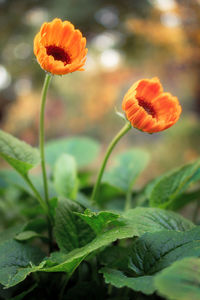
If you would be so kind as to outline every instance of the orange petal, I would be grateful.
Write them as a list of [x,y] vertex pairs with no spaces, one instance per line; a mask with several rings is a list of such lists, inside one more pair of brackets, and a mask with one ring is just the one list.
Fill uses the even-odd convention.
[[153,106],[157,114],[159,120],[164,120],[165,122],[169,122],[176,115],[175,119],[180,116],[181,110],[181,108],[177,98],[172,96],[170,93],[163,93],[157,97],[154,102]]
[[138,83],[138,85],[136,89],[136,98],[139,98],[144,100],[148,102],[151,101],[157,97],[162,91],[163,90],[161,85],[159,79],[155,77],[150,80],[146,79],[142,80]]

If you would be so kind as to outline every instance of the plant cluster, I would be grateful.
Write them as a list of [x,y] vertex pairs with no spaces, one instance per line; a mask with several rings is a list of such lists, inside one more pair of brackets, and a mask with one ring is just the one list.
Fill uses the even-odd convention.
[[[34,52],[41,67],[47,72],[42,93],[40,116],[39,149],[34,148],[5,132],[0,131],[0,154],[14,170],[0,170],[1,218],[9,228],[0,233],[0,299],[59,299],[156,299],[160,297],[178,300],[200,299],[200,241],[200,227],[195,224],[198,214],[199,204],[195,209],[193,222],[174,212],[199,198],[199,190],[195,185],[200,178],[200,159],[160,176],[148,183],[141,189],[133,190],[136,179],[146,167],[150,158],[147,152],[141,149],[129,149],[115,157],[115,164],[105,171],[106,165],[113,149],[121,138],[133,127],[150,134],[168,129],[178,121],[181,111],[181,107],[177,98],[168,93],[164,93],[158,78],[140,80],[131,87],[124,97],[122,107],[125,115],[118,113],[125,124],[109,145],[104,158],[94,186],[91,182],[91,173],[87,168],[98,156],[100,147],[98,142],[88,137],[76,137],[53,140],[45,144],[44,117],[47,92],[52,75],[62,75],[83,69],[86,53],[86,40],[78,30],[68,21],[63,22],[59,19],[43,24],[34,41]],[[33,173],[28,172],[41,163],[41,172]],[[188,190],[192,184],[194,189]]]

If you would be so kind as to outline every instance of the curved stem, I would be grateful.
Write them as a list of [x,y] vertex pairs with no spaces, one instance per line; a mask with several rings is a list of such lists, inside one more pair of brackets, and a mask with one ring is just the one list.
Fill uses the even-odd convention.
[[41,163],[43,179],[44,191],[46,204],[49,210],[49,202],[48,187],[46,170],[45,165],[45,157],[44,142],[45,138],[44,129],[44,120],[45,108],[47,92],[50,83],[51,77],[50,73],[49,75],[48,73],[45,78],[44,84],[43,86],[41,102],[40,117],[40,136],[39,141],[40,147]]
[[45,151],[44,146],[45,138],[44,125],[45,109],[46,99],[47,93],[51,78],[51,74],[46,74],[46,75],[43,87],[41,101],[40,118],[40,122],[39,141],[40,148],[41,164],[42,172],[44,189],[45,201],[45,203],[47,207],[47,220],[48,226],[49,246],[49,253],[50,251],[51,253],[53,241],[52,243],[53,238],[52,233],[52,225],[53,223],[50,210],[49,198],[48,189],[48,184],[46,171],[45,162]]
[[33,192],[34,194],[41,206],[44,210],[47,215],[48,215],[48,208],[46,204],[42,198],[41,197],[39,193],[31,181],[28,176],[23,176],[24,179],[27,183]]
[[92,194],[91,199],[93,202],[96,200],[100,185],[101,181],[104,171],[105,168],[109,157],[113,149],[117,143],[120,139],[122,137],[130,130],[132,126],[131,125],[129,122],[126,122],[126,123],[116,136],[114,138],[109,145],[106,153],[102,164],[100,170],[98,174],[97,180],[93,189],[93,190]]

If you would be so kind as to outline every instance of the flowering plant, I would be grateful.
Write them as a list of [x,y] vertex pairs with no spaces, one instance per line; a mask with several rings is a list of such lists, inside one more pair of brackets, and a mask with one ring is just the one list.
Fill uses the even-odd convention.
[[[24,222],[11,221],[11,226],[0,234],[0,283],[5,289],[0,290],[1,299],[45,299],[49,298],[64,299],[143,299],[153,294],[155,299],[160,295],[168,299],[199,299],[200,293],[199,285],[200,279],[198,268],[200,264],[200,253],[199,240],[200,228],[195,224],[198,214],[198,205],[195,211],[193,222],[174,212],[199,197],[199,189],[188,193],[187,188],[199,180],[200,168],[200,160],[194,161],[159,177],[150,182],[141,190],[133,189],[136,179],[148,164],[149,156],[147,152],[141,149],[130,149],[116,157],[116,164],[107,171],[106,166],[113,149],[124,135],[134,127],[143,132],[153,133],[165,130],[177,122],[181,113],[181,107],[177,98],[164,91],[158,78],[138,80],[125,94],[122,104],[125,124],[109,145],[94,185],[83,168],[96,159],[99,152],[99,143],[89,138],[63,138],[45,143],[44,117],[47,92],[52,75],[62,75],[83,70],[87,52],[85,37],[69,22],[56,19],[51,22],[43,24],[34,41],[34,52],[41,67],[47,72],[42,93],[40,116],[39,149],[35,148],[0,130],[0,154],[15,171],[1,170],[1,193],[6,202],[11,188],[15,191],[12,199],[18,204],[25,201],[24,212]],[[41,171],[34,175],[28,172],[37,165],[41,165]],[[35,207],[35,200],[39,202]]]

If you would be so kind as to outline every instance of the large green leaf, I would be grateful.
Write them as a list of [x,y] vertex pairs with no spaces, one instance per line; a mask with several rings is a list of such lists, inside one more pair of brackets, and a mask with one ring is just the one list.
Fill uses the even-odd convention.
[[94,238],[95,234],[88,224],[77,215],[73,212],[83,212],[81,206],[74,202],[66,199],[59,199],[57,208],[56,209],[55,222],[55,226],[54,230],[57,243],[58,243],[59,247],[63,252],[67,252],[71,251],[76,248],[79,248],[90,242]]
[[156,273],[167,267],[172,263],[185,257],[192,256],[200,256],[200,226],[194,228],[190,231],[182,232],[175,231],[147,233],[135,241],[131,249],[130,268],[136,275],[140,276],[147,275],[151,275]]
[[170,300],[200,300],[200,259],[198,258],[190,257],[176,262],[169,267],[164,270],[155,277],[155,285],[158,291],[158,293]]
[[146,232],[152,232],[159,231],[164,229],[167,230],[171,230],[186,231],[191,229],[196,226],[192,223],[192,222],[173,212],[157,208],[151,208],[137,207],[139,208],[132,209],[127,211],[124,215],[125,218],[128,219],[134,228],[136,236],[140,236]]
[[171,172],[164,175],[158,180],[155,181],[155,185],[151,185],[149,190],[150,192],[150,198],[149,196],[151,206],[158,207],[167,207],[173,203],[175,201],[180,201],[181,198],[179,197],[187,188],[191,182],[194,182],[194,180],[198,180],[198,176],[195,175],[199,172],[200,166],[200,160],[198,160],[194,162],[172,171]]
[[14,276],[17,275],[18,272],[22,270],[22,271],[26,269],[26,267],[30,267],[37,264],[43,259],[44,255],[41,251],[41,250],[35,247],[28,245],[20,243],[14,240],[8,240],[0,244],[0,283],[6,286],[10,286],[10,281],[12,281]]
[[34,148],[22,141],[21,141],[9,134],[4,132],[5,131],[0,130],[0,155],[15,169],[22,175],[26,175],[29,170],[35,166],[40,162],[40,158],[38,150]]
[[[152,294],[155,290],[154,280],[157,273],[170,265],[175,261],[188,256],[200,256],[200,242],[199,238],[200,234],[200,227],[196,227],[190,231],[185,232],[173,231],[163,231],[145,234],[141,237],[134,241],[132,247],[128,248],[127,250],[116,247],[110,247],[110,254],[107,249],[104,252],[111,258],[104,258],[104,262],[108,267],[101,270],[104,275],[105,281],[119,288],[124,287],[128,287],[136,291],[140,291],[146,294]],[[127,259],[123,253],[126,251],[127,255]],[[132,277],[128,268],[129,267],[132,272]],[[126,275],[122,272],[126,272],[129,276]],[[116,248],[117,251],[113,250]]]
[[116,164],[108,171],[106,171],[103,177],[103,182],[107,183],[122,190],[125,193],[131,189],[136,179],[146,166],[149,160],[149,156],[147,152],[141,149],[132,149],[121,154],[116,157]]
[[100,271],[101,274],[102,272],[106,283],[114,286],[118,288],[127,287],[134,290],[134,291],[141,292],[148,295],[148,294],[152,294],[155,290],[154,284],[153,281],[153,276],[142,276],[137,278],[131,277],[127,277],[127,276],[123,274],[123,272],[117,270],[106,268],[102,268]]
[[73,156],[75,158],[78,168],[81,168],[86,166],[93,162],[96,157],[98,156],[100,148],[100,146],[98,142],[90,138],[84,137],[75,137],[71,138],[65,138],[52,141],[48,142],[45,149],[46,153],[46,161],[53,167],[56,161],[61,155],[62,154],[69,154]]
[[[59,245],[65,251],[69,251],[70,246],[72,250],[75,247],[81,247],[75,249],[68,253],[57,252],[51,255],[51,257],[46,259],[42,265],[26,270],[26,268],[22,270],[18,270],[17,274],[12,277],[9,282],[10,286],[14,285],[22,280],[31,272],[41,271],[48,272],[66,272],[70,276],[80,263],[90,254],[102,248],[119,239],[130,238],[136,236],[140,236],[146,232],[154,232],[164,230],[168,231],[169,230],[188,230],[194,226],[193,224],[177,214],[155,208],[142,208],[132,209],[122,216],[120,217],[120,221],[114,227],[108,228],[104,233],[104,231],[94,238],[84,246],[82,248],[77,239],[77,229],[84,230],[79,227],[74,228],[74,221],[72,215],[73,208],[65,208],[65,204],[59,207],[56,219],[57,232],[56,234]],[[68,214],[73,220],[68,219]],[[69,230],[71,235],[67,235]],[[73,235],[75,231],[76,239]],[[83,236],[83,242],[85,239],[84,234]],[[74,214],[78,219],[80,217]],[[76,207],[73,211],[77,211]]]
[[75,160],[73,156],[66,154],[62,154],[58,159],[55,164],[54,171],[54,185],[58,195],[71,199],[75,199],[77,194],[78,188],[78,184],[77,171],[76,164]]

